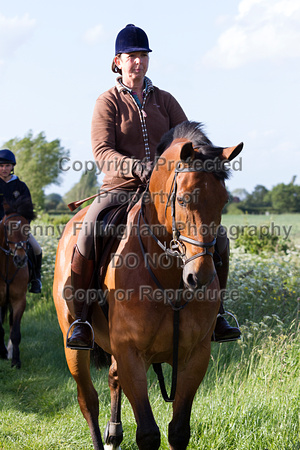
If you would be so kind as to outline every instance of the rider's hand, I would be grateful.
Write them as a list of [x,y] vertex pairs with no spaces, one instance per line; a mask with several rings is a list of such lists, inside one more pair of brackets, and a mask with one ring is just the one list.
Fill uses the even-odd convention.
[[143,161],[138,161],[135,161],[132,168],[132,172],[134,176],[139,178],[142,182],[144,184],[146,184],[150,177],[153,170],[154,165],[153,161],[142,162]]

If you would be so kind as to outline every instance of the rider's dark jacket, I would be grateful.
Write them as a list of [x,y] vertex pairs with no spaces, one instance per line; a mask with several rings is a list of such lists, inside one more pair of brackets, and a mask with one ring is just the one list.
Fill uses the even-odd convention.
[[4,215],[3,202],[4,197],[8,203],[12,200],[16,199],[21,195],[31,198],[30,192],[26,184],[19,179],[16,175],[12,175],[12,178],[7,182],[6,182],[0,178],[0,221]]

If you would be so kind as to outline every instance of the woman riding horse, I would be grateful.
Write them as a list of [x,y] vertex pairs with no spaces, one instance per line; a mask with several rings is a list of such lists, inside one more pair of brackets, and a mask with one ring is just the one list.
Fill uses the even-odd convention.
[[[105,448],[118,449],[123,437],[121,417],[122,391],[126,395],[132,407],[136,422],[136,443],[140,450],[159,450],[161,441],[160,433],[150,404],[147,375],[148,368],[152,365],[158,376],[164,399],[172,402],[172,418],[168,427],[168,441],[172,450],[184,450],[188,446],[191,430],[190,418],[194,397],[205,374],[210,360],[211,340],[219,310],[221,293],[214,261],[215,256],[216,234],[228,196],[224,181],[228,176],[227,163],[237,156],[243,148],[243,144],[228,148],[214,146],[201,131],[201,124],[185,121],[174,128],[167,137],[166,145],[159,148],[163,152],[156,163],[148,185],[141,198],[130,210],[126,219],[126,231],[119,242],[115,241],[109,250],[113,257],[109,262],[98,288],[91,291],[99,294],[99,300],[94,298],[91,316],[95,343],[111,356],[112,362],[108,374],[111,399],[111,415],[104,434]],[[67,339],[73,325],[74,307],[70,286],[72,253],[78,237],[78,228],[73,226],[82,223],[88,210],[88,206],[75,215],[67,224],[58,246],[54,273],[53,296],[64,341],[67,364],[77,386],[78,403],[89,427],[95,450],[104,450],[99,424],[99,397],[91,379],[90,366],[91,352],[68,348]],[[164,362],[172,367],[172,384],[170,397],[166,392],[161,366]],[[137,264],[131,264],[132,258]]]
[[[117,85],[98,97],[93,114],[91,135],[94,158],[105,174],[103,188],[116,187],[103,199],[98,197],[89,208],[73,252],[71,267],[71,282],[74,295],[73,301],[76,321],[72,334],[68,340],[68,347],[87,349],[91,344],[91,329],[82,320],[84,304],[89,303],[87,291],[93,286],[94,262],[95,258],[94,247],[94,225],[100,212],[123,203],[125,199],[130,199],[139,185],[146,184],[151,174],[157,146],[164,134],[177,125],[188,120],[180,105],[172,95],[156,87],[146,75],[148,68],[150,48],[146,32],[130,23],[116,35],[115,54],[112,65],[112,71],[121,75],[115,80]],[[229,260],[228,239],[224,235],[217,238],[217,247],[222,263],[217,269],[221,287],[225,289],[227,280]],[[239,328],[232,328],[220,314],[214,332],[215,340],[219,341],[238,338],[240,334]],[[132,177],[132,183],[121,189],[116,186]],[[224,312],[222,305],[219,313]]]
[[[4,197],[8,203],[12,200],[15,200],[20,197],[32,199],[31,198],[30,192],[26,184],[19,179],[14,173],[14,167],[16,164],[16,159],[14,154],[8,149],[2,149],[0,152],[0,219],[4,217],[3,201]],[[30,245],[29,257],[32,264],[32,271],[31,284],[29,292],[34,293],[41,293],[42,284],[41,279],[42,251],[41,247],[32,234],[29,234],[28,241]]]

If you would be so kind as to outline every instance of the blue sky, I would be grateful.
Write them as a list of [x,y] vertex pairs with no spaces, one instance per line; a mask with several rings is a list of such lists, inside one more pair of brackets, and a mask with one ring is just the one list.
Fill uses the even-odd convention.
[[[245,145],[242,155],[242,170],[234,172],[227,184],[230,190],[244,188],[250,192],[260,183],[270,189],[278,183],[289,183],[294,175],[298,175],[296,184],[300,184],[300,88],[300,0],[192,0],[185,2],[163,0],[143,3],[133,0],[108,2],[92,0],[53,0],[49,2],[33,0],[16,0],[0,3],[0,145],[14,137],[22,138],[30,130],[36,135],[43,130],[48,141],[59,138],[62,146],[70,150],[71,166],[77,161],[93,161],[90,140],[90,125],[93,108],[98,95],[114,85],[115,75],[110,71],[116,33],[130,22],[147,31],[152,50],[148,75],[155,85],[172,93],[182,105],[189,119],[203,122],[208,136],[216,145],[231,146],[243,141]],[[81,171],[71,169],[64,172],[61,186],[52,185],[45,191],[64,194],[80,179]]]

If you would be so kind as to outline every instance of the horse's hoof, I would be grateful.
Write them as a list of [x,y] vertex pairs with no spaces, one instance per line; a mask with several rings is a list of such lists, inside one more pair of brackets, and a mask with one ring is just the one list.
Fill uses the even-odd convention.
[[116,447],[111,444],[110,445],[106,444],[104,446],[104,450],[121,450],[121,447],[117,446],[119,447]]
[[104,442],[106,443],[107,447],[105,447],[105,449],[110,450],[119,450],[120,448],[119,446],[123,439],[123,433],[122,424],[121,422],[117,423],[113,423],[109,421],[107,424],[104,434]]
[[1,351],[0,354],[0,358],[6,360],[8,359],[7,353],[7,349],[6,351]]
[[11,364],[11,368],[12,368],[16,367],[14,368],[19,369],[21,368],[21,362],[12,362]]

